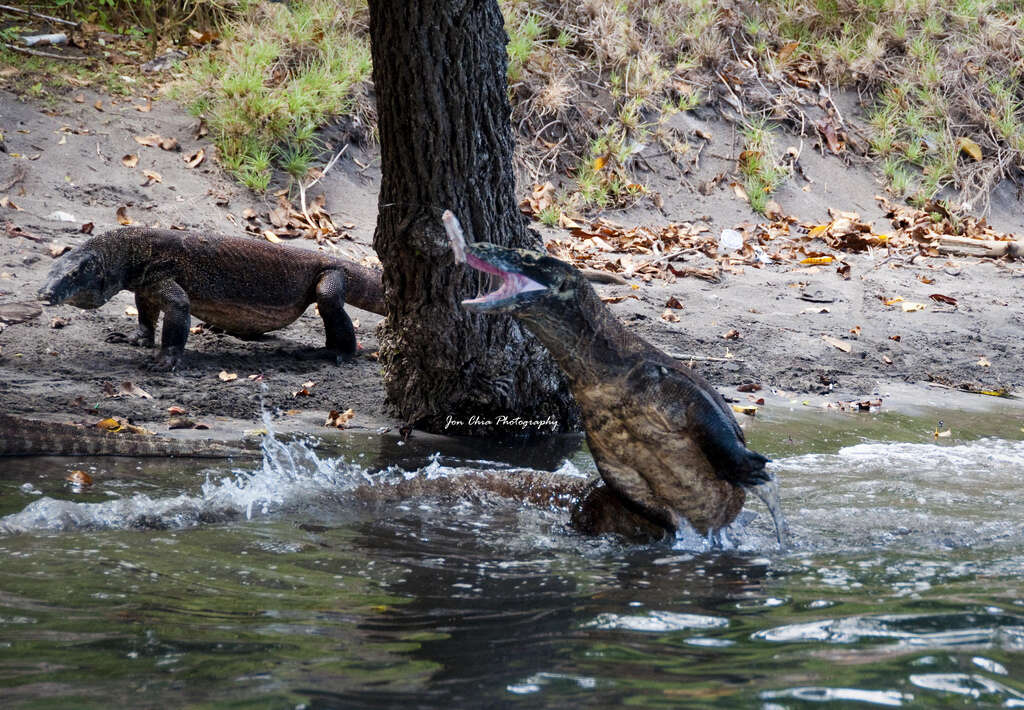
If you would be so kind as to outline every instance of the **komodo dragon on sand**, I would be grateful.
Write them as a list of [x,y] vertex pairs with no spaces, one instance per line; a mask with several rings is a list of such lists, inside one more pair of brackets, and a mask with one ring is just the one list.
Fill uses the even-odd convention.
[[122,290],[134,291],[139,321],[138,328],[130,340],[135,344],[153,347],[157,318],[164,314],[158,369],[172,369],[180,364],[189,332],[190,314],[233,335],[250,338],[284,327],[299,318],[311,303],[316,303],[325,326],[327,352],[340,360],[354,356],[357,346],[353,324],[343,308],[344,302],[375,313],[385,314],[380,272],[319,252],[246,238],[224,237],[170,230],[128,227],[111,231],[91,239],[56,262],[38,296],[52,305],[66,303],[85,309],[98,308]]
[[[521,321],[545,345],[567,375],[572,392],[582,411],[588,445],[606,487],[624,506],[671,534],[689,525],[705,536],[729,525],[741,511],[749,487],[765,501],[774,518],[780,543],[785,545],[786,525],[779,506],[775,479],[765,469],[767,458],[746,448],[744,435],[723,398],[704,379],[621,325],[577,269],[548,255],[529,250],[504,248],[488,243],[466,244],[456,217],[446,210],[443,219],[457,261],[500,278],[502,286],[483,297],[463,301],[463,306],[482,313],[509,313]],[[585,532],[605,532],[600,519],[579,508],[574,513],[573,523]]]

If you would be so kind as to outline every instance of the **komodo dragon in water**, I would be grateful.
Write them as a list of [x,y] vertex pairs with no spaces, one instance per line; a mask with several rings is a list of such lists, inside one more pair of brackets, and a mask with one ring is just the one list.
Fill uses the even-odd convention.
[[253,337],[284,327],[299,318],[311,303],[316,303],[326,330],[326,352],[340,360],[351,358],[358,349],[353,325],[343,307],[345,302],[373,313],[385,314],[380,273],[355,263],[318,252],[245,238],[219,237],[180,231],[129,227],[110,231],[91,239],[56,262],[38,296],[52,305],[67,303],[83,309],[96,309],[122,290],[134,291],[139,323],[131,343],[153,347],[158,315],[164,314],[158,369],[174,369],[182,360],[192,315],[235,336]]
[[0,456],[100,456],[208,458],[261,457],[259,449],[248,450],[233,448],[212,441],[174,439],[165,437],[109,432],[98,428],[24,418],[0,413]]
[[[626,329],[610,312],[579,270],[548,255],[529,250],[504,248],[488,243],[466,244],[457,220],[448,210],[443,218],[457,261],[500,278],[502,284],[495,292],[462,302],[465,307],[483,313],[509,313],[518,319],[547,347],[569,379],[570,389],[581,408],[589,447],[606,488],[627,508],[671,534],[689,524],[704,536],[719,530],[734,521],[745,502],[746,488],[751,488],[767,503],[775,521],[780,544],[784,544],[785,524],[779,507],[774,478],[764,469],[768,458],[745,447],[744,434],[721,395],[700,376]],[[573,522],[585,532],[604,532],[600,521],[581,509],[576,511]]]

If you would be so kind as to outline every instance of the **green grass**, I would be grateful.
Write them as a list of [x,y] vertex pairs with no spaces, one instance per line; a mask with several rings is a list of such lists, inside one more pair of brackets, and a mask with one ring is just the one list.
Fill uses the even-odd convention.
[[790,171],[781,165],[775,156],[773,134],[764,121],[754,121],[747,124],[742,131],[744,146],[739,162],[743,185],[748,197],[751,208],[762,215],[771,196],[789,176]]
[[223,32],[222,46],[189,64],[189,78],[176,88],[175,96],[186,101],[194,114],[204,116],[219,152],[222,165],[246,186],[258,191],[267,189],[275,169],[280,168],[294,180],[302,180],[308,172],[318,147],[315,140],[316,129],[336,116],[358,112],[357,95],[362,85],[368,82],[371,70],[368,38],[365,34],[365,6],[355,1],[309,0],[288,5],[268,4],[256,8]]

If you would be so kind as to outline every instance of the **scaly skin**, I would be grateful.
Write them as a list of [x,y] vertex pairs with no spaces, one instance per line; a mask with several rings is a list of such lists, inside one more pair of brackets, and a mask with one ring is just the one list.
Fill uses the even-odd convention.
[[208,441],[191,441],[133,434],[108,432],[100,429],[61,423],[55,423],[0,414],[0,456],[104,456],[209,458],[260,457],[260,452],[235,449]]
[[158,368],[172,369],[182,361],[191,315],[239,337],[253,337],[281,328],[295,321],[315,301],[325,325],[327,351],[342,360],[356,354],[355,330],[343,307],[345,303],[383,315],[383,291],[379,272],[322,253],[245,238],[221,237],[178,231],[128,227],[96,236],[55,263],[39,296],[52,305],[64,303],[87,309],[100,307],[122,289],[134,292],[140,321],[131,342],[152,347],[158,316],[164,314]]
[[[687,522],[704,535],[734,521],[745,501],[745,486],[756,486],[769,480],[765,457],[746,448],[744,435],[722,397],[703,378],[623,327],[605,306],[579,270],[545,254],[480,243],[453,247],[473,268],[502,277],[503,285],[495,294],[464,302],[464,306],[486,313],[508,313],[520,320],[551,352],[565,372],[582,411],[588,444],[603,481],[626,508],[671,533]],[[576,514],[573,518],[594,523],[594,516]],[[446,223],[454,243],[459,233]],[[594,509],[605,509],[606,501]]]

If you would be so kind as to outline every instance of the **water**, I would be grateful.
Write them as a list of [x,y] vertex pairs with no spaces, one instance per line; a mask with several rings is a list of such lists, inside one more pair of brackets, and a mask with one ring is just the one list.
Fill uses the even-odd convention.
[[[0,706],[15,708],[386,708],[691,707],[695,708],[1024,707],[1024,422],[1018,410],[809,415],[797,405],[750,426],[752,444],[774,458],[794,539],[793,550],[779,554],[766,512],[733,536],[734,550],[709,552],[668,545],[639,546],[582,538],[566,530],[564,511],[483,496],[401,499],[381,494],[389,482],[438,480],[523,465],[588,476],[593,466],[570,437],[527,451],[496,447],[485,452],[428,438],[423,446],[386,437],[352,435],[318,458],[300,444],[271,445],[263,464],[238,469],[177,461],[150,463],[110,459],[14,459],[0,461]],[[96,483],[82,492],[65,487],[64,477],[72,469],[88,470]],[[954,432],[949,438],[934,438],[937,418]]]

